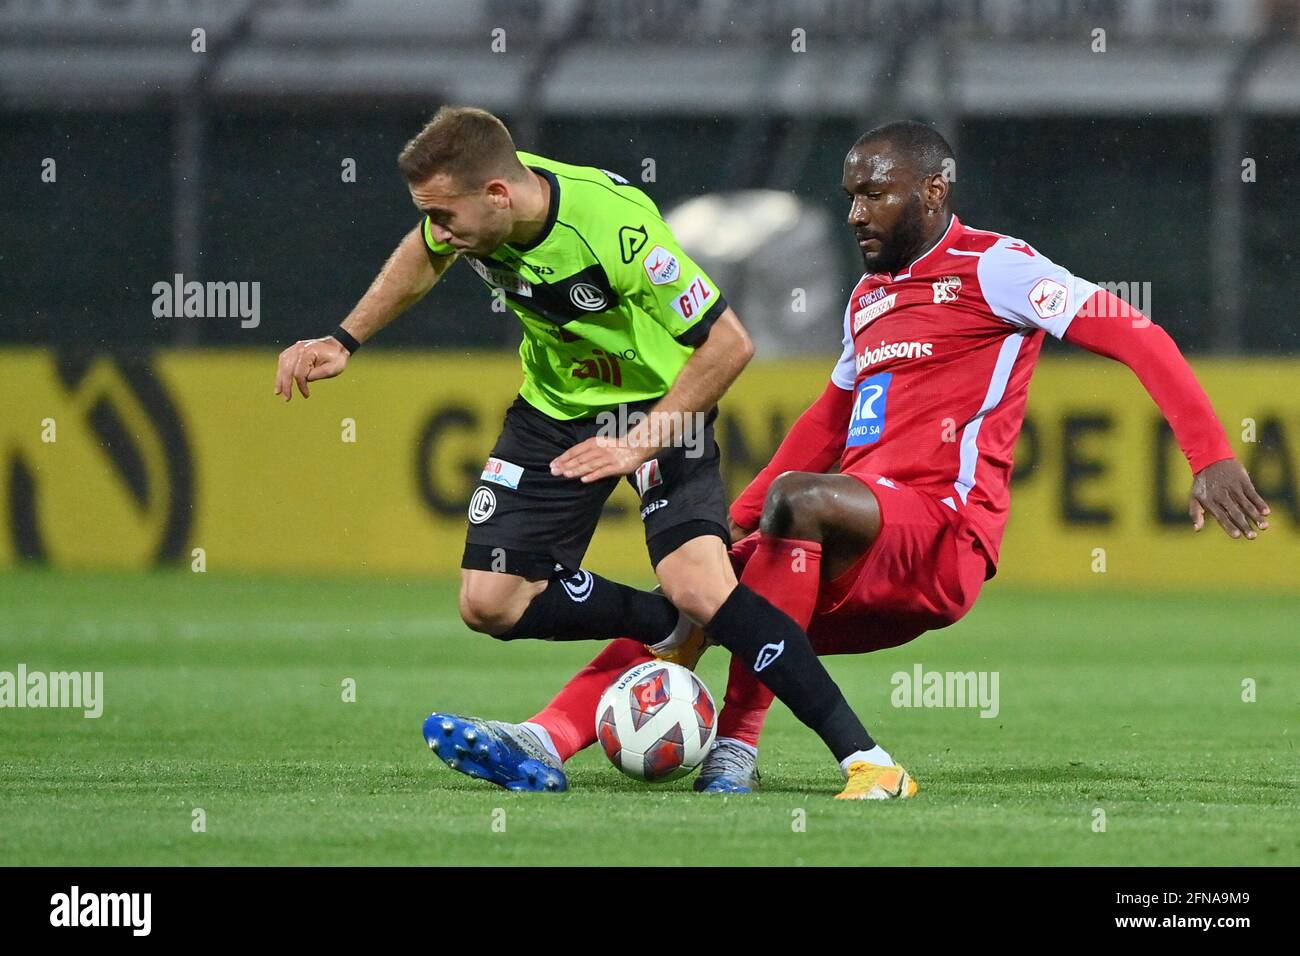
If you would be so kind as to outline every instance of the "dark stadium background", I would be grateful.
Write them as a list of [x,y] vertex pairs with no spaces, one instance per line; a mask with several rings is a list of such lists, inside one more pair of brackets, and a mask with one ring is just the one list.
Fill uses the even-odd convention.
[[[1187,352],[1276,353],[1300,349],[1300,275],[1295,258],[1300,127],[1293,2],[990,2],[644,3],[303,0],[280,2],[12,2],[0,6],[0,102],[4,110],[3,162],[14,174],[38,155],[61,160],[61,188],[47,189],[17,173],[3,178],[5,294],[0,303],[2,340],[108,348],[190,344],[277,344],[347,313],[393,241],[414,219],[395,168],[394,154],[441,102],[470,102],[498,111],[524,148],[637,176],[643,156],[657,159],[657,181],[647,185],[663,209],[704,193],[753,188],[789,189],[843,219],[837,173],[848,144],[870,125],[905,115],[937,121],[959,151],[958,209],[965,222],[1026,237],[1080,274],[1154,282],[1161,320]],[[216,323],[155,325],[137,315],[150,286],[174,266],[189,278],[258,277],[271,321],[252,331]],[[512,323],[495,321],[476,282],[457,269],[432,309],[390,328],[376,346],[498,346],[512,340]],[[818,84],[762,68],[790,49],[790,29],[803,25]],[[1259,178],[1247,188],[1223,188],[1222,150],[1256,159]],[[619,69],[615,91],[583,101],[584,61],[594,70]],[[856,278],[855,247],[840,233],[836,258],[845,291]],[[207,54],[187,52],[193,25],[207,28]],[[341,157],[357,160],[357,182],[340,182]],[[496,28],[506,30],[506,53],[485,52]],[[459,59],[479,47],[479,70],[458,72]],[[1105,53],[1091,52],[1091,30],[1107,29]],[[478,91],[473,80],[490,68],[496,82]],[[353,31],[360,34],[348,61],[338,56]],[[365,83],[352,81],[357,57],[366,58]],[[630,64],[617,59],[625,42],[637,51]],[[681,96],[655,95],[664,84]]]

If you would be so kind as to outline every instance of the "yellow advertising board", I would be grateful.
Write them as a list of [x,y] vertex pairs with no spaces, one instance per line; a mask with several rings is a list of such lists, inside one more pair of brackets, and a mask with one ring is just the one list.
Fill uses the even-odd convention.
[[[299,573],[452,575],[460,565],[467,504],[521,377],[516,357],[499,353],[362,352],[340,379],[313,384],[311,399],[285,403],[273,395],[274,352],[262,350],[166,350],[142,357],[69,357],[44,349],[0,350],[0,452],[0,568],[31,560],[61,567],[143,568],[163,564],[189,565],[200,551],[207,570]],[[1170,433],[1133,374],[1116,363],[1084,355],[1043,358],[1033,382],[1026,425],[1017,449],[1011,520],[1003,548],[998,580],[1028,585],[1141,588],[1300,588],[1300,363],[1278,360],[1207,360],[1193,363],[1242,459],[1273,508],[1272,528],[1255,542],[1231,541],[1214,527],[1194,535],[1185,511],[1191,475]],[[728,489],[735,495],[766,461],[796,416],[825,387],[828,360],[751,365],[725,400],[717,428]],[[614,577],[649,574],[635,494],[623,484],[614,494],[585,563]]]

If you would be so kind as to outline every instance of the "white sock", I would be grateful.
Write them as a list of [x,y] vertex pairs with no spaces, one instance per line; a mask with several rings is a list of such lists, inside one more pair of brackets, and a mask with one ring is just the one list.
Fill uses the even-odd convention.
[[840,762],[841,769],[847,774],[848,768],[853,762],[864,761],[879,766],[894,766],[894,761],[890,754],[877,744],[871,750],[859,751],[849,755]]
[[541,725],[533,722],[525,722],[520,725],[526,728],[534,734],[540,741],[549,753],[554,757],[557,762],[562,764],[563,762],[548,730]]
[[756,758],[758,753],[756,747],[736,738],[724,737],[718,737],[715,741],[713,746],[718,746],[725,742],[747,751]]
[[651,650],[670,651],[675,649],[682,644],[689,635],[693,623],[684,613],[679,610],[677,620],[673,628],[661,641],[648,646]]

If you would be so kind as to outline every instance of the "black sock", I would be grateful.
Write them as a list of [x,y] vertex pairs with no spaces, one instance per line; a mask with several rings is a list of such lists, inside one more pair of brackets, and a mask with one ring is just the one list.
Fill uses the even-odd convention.
[[747,586],[740,583],[704,628],[711,641],[725,647],[753,669],[757,677],[805,724],[816,732],[840,761],[854,752],[870,749],[876,745],[814,652],[806,634],[793,619]]
[[552,579],[546,588],[533,599],[521,617],[510,630],[497,637],[502,640],[529,638],[552,640],[605,640],[627,636],[647,644],[657,643],[670,635],[678,620],[678,610],[661,594],[643,591],[602,578],[584,569],[569,577]]

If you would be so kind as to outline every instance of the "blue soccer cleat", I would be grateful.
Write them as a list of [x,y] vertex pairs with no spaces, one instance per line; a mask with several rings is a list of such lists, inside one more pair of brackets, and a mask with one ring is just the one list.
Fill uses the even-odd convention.
[[734,741],[729,738],[720,738],[714,742],[693,785],[696,791],[704,793],[750,793],[759,788],[760,776],[756,765],[757,755],[755,751],[738,741]]
[[546,748],[533,732],[522,725],[435,712],[423,722],[423,736],[430,749],[451,768],[472,777],[486,780],[513,791],[561,792],[567,790],[567,779],[560,763]]

